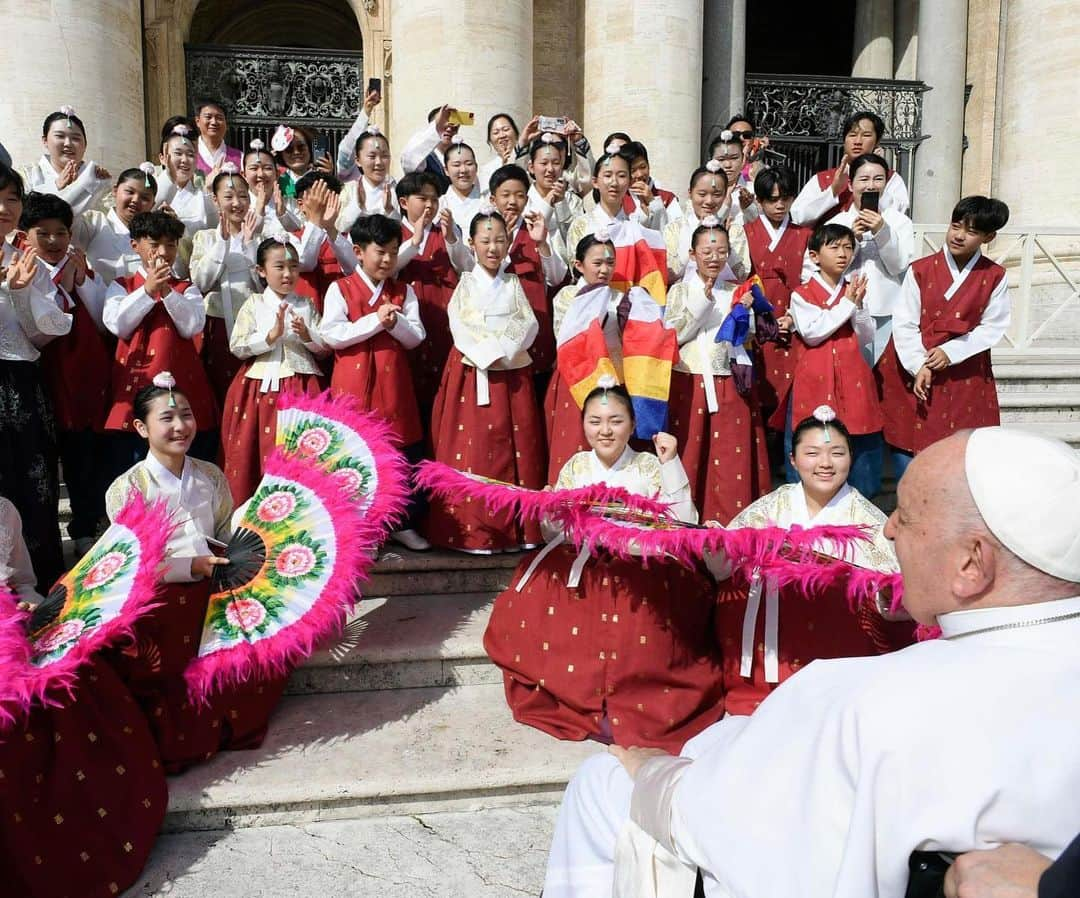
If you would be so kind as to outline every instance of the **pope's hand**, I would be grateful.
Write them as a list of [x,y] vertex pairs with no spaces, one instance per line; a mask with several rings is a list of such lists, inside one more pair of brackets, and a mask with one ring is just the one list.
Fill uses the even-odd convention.
[[652,758],[659,757],[670,757],[669,753],[660,749],[635,747],[625,748],[615,745],[611,745],[608,750],[625,768],[631,779],[635,779],[642,765]]

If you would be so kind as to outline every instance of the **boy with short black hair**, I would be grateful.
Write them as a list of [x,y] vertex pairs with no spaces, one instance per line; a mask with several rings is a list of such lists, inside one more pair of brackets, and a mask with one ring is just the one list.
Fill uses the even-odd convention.
[[627,160],[630,167],[630,187],[624,199],[623,207],[628,216],[638,212],[642,215],[644,226],[662,231],[670,221],[680,219],[683,214],[678,198],[675,194],[656,185],[652,178],[647,148],[639,141],[630,141],[622,146],[618,153]]
[[188,397],[199,431],[189,453],[210,462],[217,456],[217,433],[220,422],[219,409],[193,339],[205,328],[205,308],[202,294],[191,282],[177,278],[173,270],[184,229],[183,222],[166,212],[154,211],[135,214],[130,225],[131,244],[142,263],[135,274],[117,278],[108,288],[102,316],[105,327],[118,337],[111,377],[112,401],[105,428],[121,432],[126,439],[118,440],[118,455],[114,460],[122,472],[137,461],[144,446],[132,428],[134,396],[160,372],[171,372]]
[[102,317],[106,291],[105,281],[90,270],[84,253],[72,245],[73,210],[67,202],[52,194],[30,193],[24,202],[19,226],[54,286],[57,304],[62,312],[72,317],[71,330],[42,347],[42,371],[56,418],[59,453],[73,513],[67,529],[80,556],[91,547],[99,522],[105,518],[105,459],[102,436],[108,406],[111,354],[104,338],[105,328]]
[[878,367],[887,442],[894,447],[913,454],[960,429],[1000,425],[1000,414],[990,352],[1008,329],[1011,313],[1006,270],[981,252],[1008,221],[1009,209],[1002,201],[983,196],[969,196],[955,205],[942,250],[911,263],[903,284],[900,300],[893,314],[893,337]]
[[760,277],[765,295],[773,308],[781,333],[781,341],[761,344],[765,375],[759,385],[759,397],[766,416],[783,404],[791,386],[798,345],[790,340],[792,319],[789,313],[791,294],[801,284],[803,257],[813,229],[792,223],[789,213],[797,188],[795,173],[788,167],[779,166],[761,170],[754,179],[754,191],[761,213],[746,225],[735,224],[731,231],[732,256],[738,258],[744,270]]
[[321,316],[324,298],[330,285],[355,269],[356,261],[347,235],[338,233],[337,225],[341,210],[342,183],[336,176],[313,169],[298,179],[295,186],[297,206],[305,221],[303,228],[291,232],[298,252],[301,275],[295,287],[296,294],[310,299]]
[[[335,351],[335,363],[330,389],[354,395],[363,407],[383,416],[393,431],[394,440],[410,461],[417,462],[423,455],[424,434],[407,353],[422,344],[426,335],[416,294],[409,285],[394,277],[402,237],[400,223],[386,216],[376,214],[360,218],[349,232],[357,264],[353,273],[330,285],[319,330],[323,341]],[[424,550],[430,546],[411,526],[421,513],[414,498],[407,526],[391,535],[394,540],[413,550]]]
[[401,218],[399,232],[401,247],[397,259],[397,278],[412,288],[419,302],[427,336],[410,354],[416,391],[424,421],[430,420],[430,410],[453,342],[446,309],[458,281],[458,272],[472,267],[474,260],[448,208],[439,211],[439,181],[434,173],[424,170],[406,173],[396,186]]
[[[827,224],[816,227],[807,244],[810,259],[818,268],[808,281],[791,292],[790,314],[802,345],[794,370],[785,426],[812,416],[816,408],[827,404],[847,427],[852,436],[853,456],[849,483],[870,499],[878,489],[874,452],[879,454],[882,417],[873,383],[873,373],[863,351],[873,343],[874,321],[865,307],[866,277],[859,275],[849,281],[843,276],[855,253],[856,240],[852,230],[843,225]],[[771,419],[774,426],[783,419],[780,412]]]
[[519,166],[511,164],[497,169],[490,179],[490,198],[507,225],[509,250],[502,270],[518,277],[538,322],[539,332],[530,350],[534,372],[544,376],[542,387],[546,387],[546,376],[555,365],[555,339],[549,293],[562,286],[568,274],[566,262],[550,245],[547,225],[543,215],[536,211],[527,211],[530,182],[528,174]]

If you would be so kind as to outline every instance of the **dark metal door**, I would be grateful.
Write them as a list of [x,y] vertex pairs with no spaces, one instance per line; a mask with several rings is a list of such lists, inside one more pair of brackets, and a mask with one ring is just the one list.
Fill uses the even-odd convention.
[[246,148],[252,139],[259,138],[269,147],[270,136],[279,124],[308,126],[326,134],[335,155],[338,143],[350,126],[362,104],[363,88],[363,61],[361,53],[277,47],[200,45],[185,47],[188,96],[192,103],[202,99],[216,99],[225,103],[229,127],[227,142],[233,147]]

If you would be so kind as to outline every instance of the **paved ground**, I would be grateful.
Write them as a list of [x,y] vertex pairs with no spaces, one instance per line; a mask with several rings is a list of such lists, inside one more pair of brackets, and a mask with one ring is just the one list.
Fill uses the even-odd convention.
[[232,831],[188,832],[161,836],[140,880],[124,898],[334,898],[514,898],[539,895],[556,809],[553,805],[369,819],[246,828]]

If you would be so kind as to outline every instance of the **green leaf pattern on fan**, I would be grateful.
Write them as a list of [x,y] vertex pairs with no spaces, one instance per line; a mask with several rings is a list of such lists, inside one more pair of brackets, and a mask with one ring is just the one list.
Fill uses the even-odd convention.
[[116,617],[127,599],[139,564],[140,553],[134,533],[125,526],[114,524],[62,580],[67,592],[64,605],[56,619],[31,636],[33,654],[30,661],[34,666],[43,667],[61,660],[82,637]]
[[316,461],[327,471],[333,474],[350,491],[362,510],[366,510],[371,503],[378,485],[378,476],[373,455],[367,443],[356,431],[344,424],[316,413],[298,409],[287,409],[279,412],[277,442],[289,453],[301,458]]
[[259,533],[266,547],[266,557],[257,573],[245,584],[235,589],[216,592],[210,598],[199,651],[200,656],[273,637],[304,616],[330,581],[335,553],[334,523],[319,496],[298,482],[274,475],[265,476],[247,506],[241,526]]

